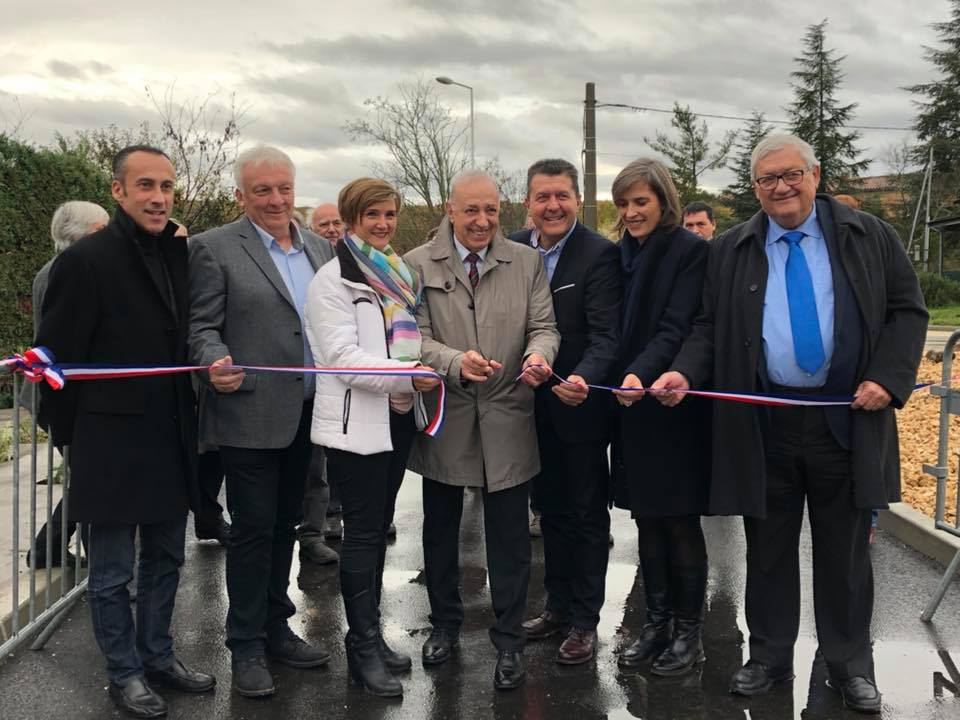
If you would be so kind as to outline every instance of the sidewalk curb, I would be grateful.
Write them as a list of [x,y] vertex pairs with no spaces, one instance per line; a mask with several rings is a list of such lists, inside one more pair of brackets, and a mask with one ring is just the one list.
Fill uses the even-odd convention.
[[938,331],[949,331],[951,332],[959,328],[957,326],[949,325],[929,325],[927,330]]
[[934,520],[905,503],[892,503],[889,510],[881,510],[879,514],[878,528],[890,533],[909,546],[944,566],[948,565],[960,548],[960,539],[944,531],[935,528]]

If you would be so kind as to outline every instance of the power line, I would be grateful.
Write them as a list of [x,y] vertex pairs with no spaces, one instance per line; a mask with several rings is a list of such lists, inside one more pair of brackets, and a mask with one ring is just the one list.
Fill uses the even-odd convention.
[[[597,103],[596,107],[606,107],[627,109],[637,111],[643,111],[670,114],[674,113],[673,109],[656,108],[618,103]],[[841,125],[842,128],[864,130],[880,130],[914,132],[913,128],[886,126],[858,125]],[[690,112],[694,117],[748,121],[754,119],[750,117],[716,114]],[[771,120],[764,118],[764,122],[777,125],[791,125],[791,121],[781,120]]]

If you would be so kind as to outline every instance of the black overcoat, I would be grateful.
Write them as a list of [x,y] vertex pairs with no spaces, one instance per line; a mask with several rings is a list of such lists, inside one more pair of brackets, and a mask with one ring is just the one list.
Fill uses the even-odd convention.
[[[706,513],[709,482],[710,429],[708,404],[701,399],[689,398],[675,408],[665,408],[651,395],[627,408],[616,404],[615,415],[618,426],[614,442],[614,494],[616,505],[631,510],[633,517],[665,517]],[[641,266],[624,281],[624,294],[631,306],[624,308],[623,332],[618,385],[627,374],[635,374],[647,388],[668,368],[688,335],[700,306],[708,249],[706,241],[678,226],[660,227],[646,239]]]
[[[854,505],[859,508],[883,508],[900,498],[899,450],[894,409],[902,407],[912,392],[925,339],[928,316],[914,271],[894,228],[873,216],[850,208],[825,195],[817,195],[817,210],[823,231],[834,243],[862,319],[862,335],[854,382],[848,390],[851,395],[863,379],[882,385],[892,396],[891,406],[878,412],[851,411],[850,434]],[[704,289],[702,311],[672,368],[684,374],[694,389],[711,384],[716,390],[757,391],[761,388],[762,322],[768,267],[765,246],[767,216],[761,212],[712,241]],[[761,518],[766,517],[766,478],[762,429],[766,411],[756,405],[714,401],[710,511],[715,514],[735,514]],[[835,334],[845,332],[835,324]]]
[[[185,517],[189,504],[197,508],[198,492],[195,476],[196,422],[193,393],[189,373],[152,377],[94,380],[68,380],[62,391],[43,388],[43,408],[57,446],[69,445],[71,480],[68,513],[70,521],[125,524],[152,523]],[[35,344],[50,348],[57,361],[112,365],[186,365],[189,303],[187,289],[187,251],[185,239],[173,237],[175,227],[171,222],[155,242],[169,275],[168,288],[161,288],[151,275],[135,235],[141,231],[120,208],[110,223],[103,229],[74,243],[60,254],[52,267]]]
[[[550,285],[560,344],[552,369],[559,376],[565,378],[572,374],[581,375],[588,383],[605,385],[611,382],[619,348],[619,325],[621,302],[621,277],[618,248],[615,244],[577,221],[560,254]],[[559,438],[566,443],[600,443],[606,445],[609,441],[609,393],[594,389],[578,407],[565,405],[550,389],[556,382],[551,380],[536,389],[536,415],[538,425],[545,423],[551,425]],[[525,230],[511,235],[511,239],[529,246],[531,231]]]

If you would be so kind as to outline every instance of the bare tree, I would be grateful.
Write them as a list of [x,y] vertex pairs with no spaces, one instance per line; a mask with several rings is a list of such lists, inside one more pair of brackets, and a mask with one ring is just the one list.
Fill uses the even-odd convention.
[[367,117],[347,122],[343,129],[355,140],[385,147],[390,161],[371,164],[371,170],[394,184],[401,192],[410,193],[421,200],[432,213],[448,195],[452,178],[467,165],[466,140],[468,125],[452,115],[450,109],[440,103],[438,93],[434,85],[421,78],[415,82],[400,82],[397,86],[399,97],[396,101],[380,96],[366,100],[364,104],[368,109]]
[[0,109],[0,134],[10,138],[15,138],[17,137],[29,118],[29,114],[25,113],[23,109],[18,96],[14,95],[10,97],[15,109],[11,112],[6,112]]

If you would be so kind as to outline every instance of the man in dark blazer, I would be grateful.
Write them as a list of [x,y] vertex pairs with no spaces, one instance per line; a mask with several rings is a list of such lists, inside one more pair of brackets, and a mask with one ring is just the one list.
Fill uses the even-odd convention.
[[[71,522],[90,523],[88,596],[94,633],[106,661],[110,696],[118,706],[139,717],[159,717],[167,712],[166,702],[150,686],[165,686],[187,692],[204,692],[215,687],[214,677],[189,670],[174,656],[169,626],[184,556],[184,537],[188,506],[197,507],[198,495],[195,479],[196,426],[190,377],[184,373],[156,377],[71,381],[58,393],[44,388],[41,408],[58,448],[68,445],[71,476],[68,513]],[[173,237],[176,226],[167,218],[173,203],[174,168],[161,149],[134,145],[120,151],[113,161],[112,193],[119,206],[109,225],[65,248],[51,268],[35,344],[48,347],[59,361],[113,365],[186,365],[188,316],[186,243]],[[133,576],[134,534],[140,529],[137,618],[134,624],[127,585]]]
[[594,658],[597,646],[596,630],[603,601],[608,552],[609,515],[607,509],[609,474],[607,454],[610,398],[602,393],[588,393],[587,384],[608,384],[618,355],[622,274],[616,245],[577,221],[580,199],[577,168],[563,159],[549,159],[536,162],[528,169],[526,204],[535,228],[515,233],[511,239],[539,250],[549,281],[561,342],[553,370],[568,382],[537,388],[535,408],[541,471],[534,481],[544,541],[546,604],[541,615],[523,623],[529,640],[537,640],[561,632],[566,633],[555,660],[562,664],[580,664]]
[[[715,514],[744,514],[747,546],[746,616],[750,632],[750,660],[732,677],[731,692],[753,696],[793,677],[793,647],[799,630],[800,592],[798,545],[806,499],[813,543],[814,606],[820,647],[831,681],[850,709],[879,713],[881,699],[873,677],[870,631],[874,587],[868,545],[872,509],[900,499],[898,442],[894,409],[904,406],[914,386],[928,319],[915,273],[894,229],[876,218],[815,193],[821,172],[811,146],[793,135],[775,135],[762,140],[752,152],[753,182],[763,210],[712,243],[701,314],[671,369],[651,386],[662,391],[712,386],[728,391],[773,391],[796,396],[853,396],[850,406],[765,408],[737,402],[714,402],[713,470],[709,509]],[[661,394],[664,404],[677,404],[683,393]]]
[[265,657],[296,667],[316,667],[330,660],[326,649],[309,645],[291,631],[287,620],[296,612],[287,591],[297,524],[301,521],[304,489],[312,448],[309,438],[315,378],[312,374],[271,372],[247,374],[231,365],[313,366],[302,319],[306,288],[315,273],[333,254],[329,243],[292,222],[294,206],[294,167],[288,156],[274,147],[257,146],[240,154],[235,163],[236,197],[245,211],[242,219],[193,237],[190,247],[190,351],[192,362],[212,367],[205,381],[200,424],[204,444],[218,446],[226,479],[231,528],[227,557],[227,586],[229,601],[226,644],[232,652],[233,686],[242,696],[269,696],[276,691]]

